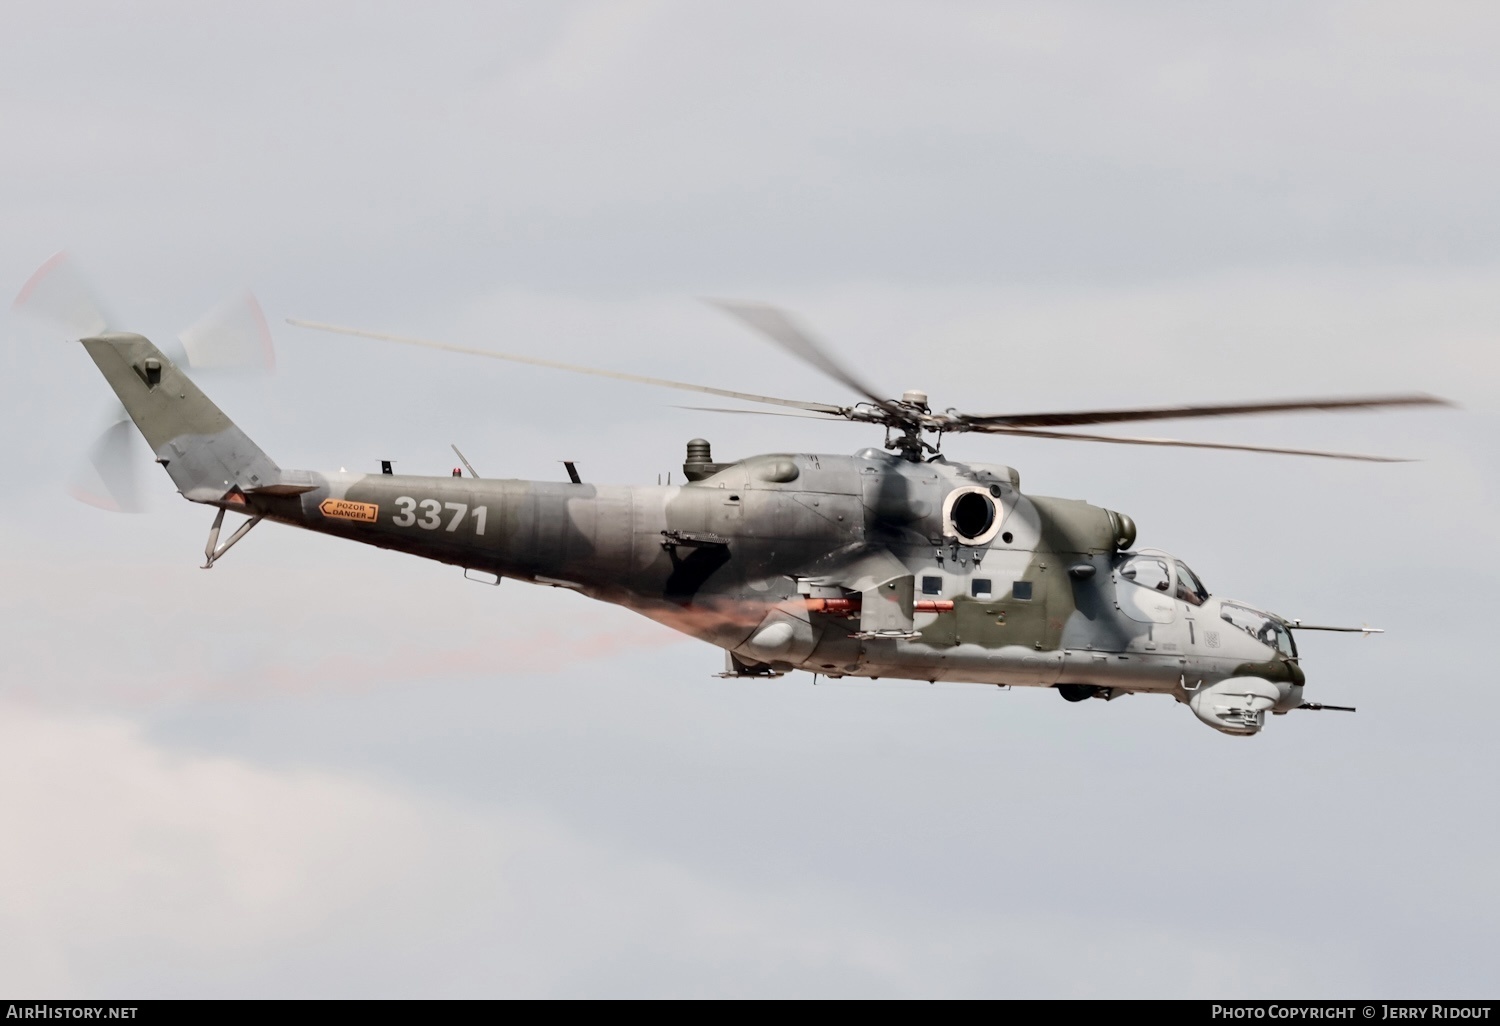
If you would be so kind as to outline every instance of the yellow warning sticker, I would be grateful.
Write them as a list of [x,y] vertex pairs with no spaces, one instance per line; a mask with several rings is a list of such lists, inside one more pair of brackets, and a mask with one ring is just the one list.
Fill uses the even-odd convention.
[[320,503],[319,510],[327,517],[374,523],[378,518],[379,505],[329,498]]

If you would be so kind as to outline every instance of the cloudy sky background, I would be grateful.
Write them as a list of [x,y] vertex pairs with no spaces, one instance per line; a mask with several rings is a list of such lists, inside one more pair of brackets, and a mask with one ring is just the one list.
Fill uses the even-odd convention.
[[759,4],[611,3],[396,5],[8,4],[0,15],[0,280],[16,290],[49,254],[67,247],[125,326],[164,341],[236,289],[253,287],[276,326],[278,375],[203,384],[281,465],[447,473],[456,441],[483,475],[559,479],[568,458],[591,480],[646,483],[680,464],[686,438],[709,436],[720,459],[783,450],[847,452],[878,441],[863,427],[682,412],[673,393],[313,334],[280,324],[286,316],[332,320],[800,399],[850,398],[696,301],[704,294],[766,299],[796,310],[867,377],[967,411],[1025,410],[1418,389],[1454,398],[1462,410],[1163,425],[1184,437],[1356,449],[1422,458],[1399,467],[965,437],[950,452],[1019,467],[1027,491],[1089,499],[1135,516],[1143,543],[1176,551],[1217,591],[1311,620],[1383,625],[1385,637],[1305,636],[1309,697],[1361,712],[1277,717],[1256,740],[1221,737],[1165,699],[1065,704],[1049,692],[898,683],[720,682],[717,652],[563,591],[465,584],[457,570],[264,526],[208,574],[197,569],[210,513],[179,501],[157,473],[149,515],[113,517],[65,498],[66,478],[108,416],[107,389],[80,349],[19,315],[4,322],[0,537],[6,652],[0,711],[0,992],[48,996],[319,995],[1494,996],[1499,936],[1492,632],[1500,397],[1500,69],[1493,57],[1500,16],[1482,4]]

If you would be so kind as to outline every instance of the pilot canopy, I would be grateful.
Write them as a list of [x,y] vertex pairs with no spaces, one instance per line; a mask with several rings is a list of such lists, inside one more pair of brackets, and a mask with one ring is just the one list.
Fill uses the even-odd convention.
[[1199,578],[1186,564],[1167,553],[1156,550],[1142,550],[1141,552],[1124,554],[1118,572],[1121,579],[1137,586],[1169,595],[1195,606],[1201,606],[1210,594]]

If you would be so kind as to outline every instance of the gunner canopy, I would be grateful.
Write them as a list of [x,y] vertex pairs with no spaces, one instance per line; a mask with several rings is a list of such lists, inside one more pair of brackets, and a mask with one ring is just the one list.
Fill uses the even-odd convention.
[[1223,601],[1221,605],[1220,616],[1226,622],[1243,630],[1261,642],[1276,649],[1289,658],[1296,658],[1297,653],[1291,632],[1276,618],[1269,614],[1238,603]]

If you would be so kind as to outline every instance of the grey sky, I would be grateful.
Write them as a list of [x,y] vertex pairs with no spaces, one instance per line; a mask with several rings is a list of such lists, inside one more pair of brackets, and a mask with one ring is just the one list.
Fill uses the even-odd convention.
[[562,591],[464,584],[456,570],[263,527],[207,575],[196,569],[209,517],[153,476],[151,514],[113,517],[66,499],[63,482],[108,413],[107,390],[82,353],[20,316],[6,320],[0,539],[7,659],[0,706],[0,991],[49,995],[1495,995],[1496,698],[1486,651],[1494,605],[1500,243],[1495,12],[1483,4],[704,4],[392,5],[8,5],[0,16],[0,280],[15,290],[49,254],[67,246],[127,326],[164,340],[239,287],[254,287],[276,327],[278,376],[203,380],[207,391],[282,465],[445,473],[457,441],[483,474],[558,479],[568,457],[592,480],[648,482],[680,463],[685,439],[705,434],[721,458],[788,449],[848,452],[877,440],[861,427],[681,412],[672,393],[311,334],[279,324],[287,316],[328,319],[795,398],[849,398],[697,301],[704,294],[766,299],[790,307],[884,388],[926,387],[938,406],[997,411],[1415,389],[1454,397],[1462,411],[1234,421],[1181,427],[1185,437],[1391,452],[1423,462],[1392,467],[961,438],[953,452],[1017,466],[1028,491],[1091,499],[1135,516],[1143,542],[1176,551],[1217,591],[1309,619],[1383,625],[1384,638],[1307,638],[1308,696],[1361,712],[1278,718],[1253,741],[1217,736],[1165,699],[1067,705],[1046,692],[921,685],[720,682],[718,653]]

